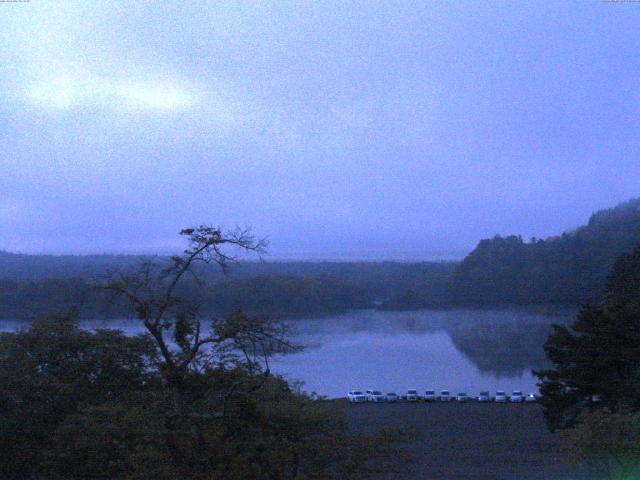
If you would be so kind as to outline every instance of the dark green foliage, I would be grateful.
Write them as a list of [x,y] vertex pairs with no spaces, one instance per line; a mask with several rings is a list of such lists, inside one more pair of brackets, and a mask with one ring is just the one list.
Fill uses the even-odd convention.
[[54,432],[51,438],[40,447],[44,449],[40,469],[53,479],[87,479],[100,478],[109,479],[128,478],[135,479],[152,478],[168,478],[170,473],[163,463],[157,461],[168,455],[163,443],[162,419],[150,408],[141,403],[133,402],[111,402],[100,404],[81,404],[76,411],[66,416]]
[[[289,317],[330,314],[353,309],[370,307],[372,303],[362,288],[337,278],[261,276],[200,285],[193,281],[184,282],[180,289],[181,295],[196,300],[202,313],[224,315],[241,308],[251,313]],[[77,307],[82,318],[106,318],[123,317],[128,314],[128,310],[121,300],[112,301],[104,289],[85,280],[77,279],[50,279],[35,281],[0,280],[0,318],[29,320],[35,316],[42,315],[49,311],[64,311]]]
[[[227,315],[206,319],[202,307],[212,303],[211,282],[185,282],[197,265],[212,263],[224,268],[234,259],[225,252],[228,245],[260,253],[265,245],[242,229],[226,232],[214,227],[202,226],[181,231],[189,243],[183,254],[159,263],[158,259],[112,277],[105,290],[123,301],[116,306],[129,308],[148,333],[131,339],[111,329],[88,332],[78,328],[76,315],[61,315],[35,321],[28,330],[0,335],[0,471],[2,478],[103,479],[286,479],[357,478],[368,458],[390,443],[364,437],[353,439],[346,430],[340,411],[291,391],[285,381],[269,374],[268,357],[299,350],[288,341],[286,325],[236,310]],[[284,313],[303,310],[302,301],[314,306],[334,295],[343,302],[358,294],[344,283],[332,291],[331,282],[266,279],[243,284],[217,308],[253,307],[275,298],[267,307],[273,309],[290,302]],[[242,295],[248,291],[258,298],[253,304]]]
[[[580,415],[589,410],[605,407],[614,412],[629,410],[640,411],[640,284],[637,280],[640,275],[640,245],[631,254],[622,256],[611,273],[605,303],[586,306],[581,310],[575,323],[570,327],[556,326],[545,344],[545,351],[554,365],[553,369],[537,372],[541,382],[542,399],[547,420],[552,429],[571,427]],[[600,401],[592,402],[593,395],[599,396]]]
[[73,316],[57,316],[34,321],[30,328],[22,332],[0,334],[0,403],[5,407],[0,410],[0,459],[0,468],[3,478],[28,478],[28,473],[41,461],[42,447],[68,415],[74,414],[82,402],[102,403],[122,400],[131,391],[143,392],[154,387],[157,377],[148,369],[155,356],[155,348],[147,337],[127,337],[120,332],[103,330],[92,333],[79,329]]
[[[166,423],[173,399],[162,378],[154,344],[148,336],[129,338],[117,331],[101,330],[94,333],[79,329],[73,316],[56,316],[35,321],[27,331],[0,334],[0,477],[8,480],[32,478],[63,479],[120,479],[127,480],[188,478],[205,480],[358,478],[368,472],[364,467],[370,456],[383,453],[399,437],[380,434],[353,438],[344,425],[341,402],[317,402],[291,391],[284,380],[272,377],[253,376],[241,368],[229,369],[204,362],[185,377],[182,400],[188,417],[175,417],[172,426]],[[230,395],[222,411],[214,393],[240,383],[244,384],[238,395]],[[229,320],[220,335],[233,336],[254,326],[240,325]]]
[[630,253],[621,255],[615,263],[608,282],[606,301],[608,305],[618,306],[631,305],[635,304],[640,301],[640,244]]
[[590,218],[588,225],[561,236],[527,243],[517,236],[497,237],[481,241],[459,266],[451,279],[452,302],[459,305],[503,305],[558,304],[577,305],[602,300],[608,275],[616,259],[622,254],[629,252],[640,240],[640,199],[635,199],[608,210],[598,212]]

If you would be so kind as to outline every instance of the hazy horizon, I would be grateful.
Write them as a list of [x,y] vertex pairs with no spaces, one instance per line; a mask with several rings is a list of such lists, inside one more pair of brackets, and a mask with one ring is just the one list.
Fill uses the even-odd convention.
[[[461,261],[472,249],[467,251],[449,252],[444,251],[436,252],[404,252],[400,255],[396,251],[385,257],[376,252],[361,252],[357,254],[351,254],[347,252],[341,252],[333,256],[329,254],[321,255],[311,253],[297,257],[275,256],[270,252],[270,243],[268,237],[263,237],[267,242],[267,251],[261,255],[248,254],[238,251],[239,260],[250,262],[256,261],[295,262],[394,262],[404,263],[440,261]],[[177,245],[170,249],[158,250],[154,251],[150,250],[111,252],[107,251],[103,252],[32,252],[10,251],[0,248],[0,252],[4,252],[12,254],[39,255],[66,256],[90,256],[113,255],[117,256],[138,255],[162,256],[167,255],[173,255],[181,246]],[[565,233],[570,233],[583,226],[587,225],[589,218],[586,218],[582,223],[571,228],[562,229],[547,237],[537,237],[545,240],[558,237]],[[640,196],[636,198],[628,199],[615,205],[607,206],[591,213],[613,208],[632,200],[640,200]],[[522,235],[516,232],[505,233],[501,232],[486,238],[497,236]],[[479,239],[474,246],[484,239]],[[523,237],[525,241],[530,240]]]
[[430,260],[461,258],[482,239],[499,234],[546,238],[585,224],[592,213],[640,195],[640,7],[632,2],[523,2],[519,3],[431,2],[297,4],[280,2],[241,4],[50,2],[0,3],[0,103],[3,176],[0,180],[0,250],[24,253],[74,254],[171,253],[184,247],[177,231],[192,224],[251,225],[256,235],[270,237],[270,260]]
[[[270,251],[270,245],[266,236],[268,244],[267,252],[259,256],[238,252],[240,260],[244,261],[303,262],[395,262],[405,263],[441,261],[445,262],[462,260],[473,248],[467,251],[449,252],[444,251],[418,252],[400,252],[396,251],[383,257],[379,252],[366,252],[352,253],[343,251],[333,255],[329,254],[322,255],[311,252],[305,255],[299,253],[299,257],[275,256]],[[0,252],[15,254],[65,256],[138,255],[157,255],[161,256],[174,254],[185,246],[176,245],[171,248],[166,248],[162,250],[132,250],[119,252],[115,251],[73,252],[62,251],[56,252],[31,252],[11,251],[0,248]],[[570,233],[576,229],[587,224],[588,217],[582,223],[571,228],[562,229],[547,237],[538,237],[546,239],[557,237],[564,233]],[[491,236],[523,235],[516,232],[505,233],[501,232]],[[617,206],[617,204],[601,208],[591,214]],[[478,239],[475,245],[482,239]]]
[[[401,263],[444,262],[461,261],[469,252],[447,253],[433,253],[425,255],[418,255],[406,254],[401,257],[381,257],[377,254],[370,256],[363,255],[355,256],[344,255],[340,256],[315,256],[311,255],[298,257],[276,257],[268,252],[260,257],[241,256],[237,261],[244,262],[273,262],[280,263],[299,262],[318,263],[322,262],[337,263],[355,263],[359,262],[370,263],[378,263],[382,262]],[[10,254],[34,256],[48,256],[63,257],[72,256],[81,257],[104,256],[168,256],[176,253],[179,249],[159,251],[154,252],[146,251],[112,252],[69,253],[65,252],[24,252],[1,250],[0,251]]]

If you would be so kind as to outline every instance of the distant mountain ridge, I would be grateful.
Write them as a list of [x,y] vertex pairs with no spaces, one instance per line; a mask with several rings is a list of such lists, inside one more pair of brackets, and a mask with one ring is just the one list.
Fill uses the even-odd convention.
[[123,255],[107,254],[85,255],[37,255],[13,253],[0,250],[0,278],[8,278],[24,280],[36,280],[46,278],[74,278],[99,279],[104,277],[109,270],[116,270],[122,268],[127,268],[153,258],[164,258],[147,255]]

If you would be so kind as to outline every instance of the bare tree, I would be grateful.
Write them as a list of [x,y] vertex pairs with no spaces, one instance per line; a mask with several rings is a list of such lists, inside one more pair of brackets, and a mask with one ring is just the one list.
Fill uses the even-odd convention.
[[[266,240],[253,237],[249,230],[224,231],[219,228],[200,226],[183,230],[179,233],[188,239],[188,246],[181,255],[171,257],[169,264],[163,267],[156,262],[146,262],[133,272],[115,275],[107,287],[114,295],[125,299],[156,343],[160,356],[159,370],[171,397],[171,410],[167,416],[167,425],[170,431],[175,427],[174,419],[190,419],[194,436],[201,437],[195,419],[204,415],[191,411],[185,403],[188,377],[194,372],[210,367],[233,369],[242,368],[248,374],[244,378],[267,378],[270,374],[268,358],[275,353],[284,353],[297,349],[287,339],[286,326],[262,318],[249,316],[239,311],[220,319],[212,319],[205,324],[195,302],[178,294],[179,286],[187,276],[193,277],[199,285],[204,286],[198,277],[197,264],[215,264],[224,271],[236,259],[231,250],[261,254],[266,250]],[[242,380],[237,380],[213,395],[220,401],[216,411],[206,415],[223,417],[227,401],[233,395],[248,394],[242,388]],[[251,390],[258,388],[253,380]]]

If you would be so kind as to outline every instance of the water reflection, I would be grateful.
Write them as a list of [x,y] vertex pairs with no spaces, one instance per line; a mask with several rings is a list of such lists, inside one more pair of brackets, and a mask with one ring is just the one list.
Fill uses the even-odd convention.
[[[516,389],[536,391],[536,379],[531,376],[531,369],[545,367],[547,363],[542,346],[553,323],[565,323],[573,317],[573,312],[567,311],[551,316],[520,310],[472,310],[384,312],[366,310],[327,318],[290,321],[295,341],[308,347],[304,352],[274,359],[271,369],[289,379],[304,381],[306,390],[333,397],[343,395],[351,388],[373,388],[401,391],[411,388],[477,392],[481,390]],[[130,320],[82,322],[85,328],[118,328],[132,335],[144,331],[139,323]],[[14,330],[25,324],[0,320],[0,330]]]
[[565,323],[572,318],[572,312],[567,311],[551,316],[516,310],[487,311],[467,310],[443,311],[388,312],[360,311],[329,318],[292,322],[298,341],[310,346],[305,352],[276,360],[275,369],[291,380],[298,379],[305,382],[307,391],[313,391],[330,396],[339,396],[351,388],[378,388],[400,391],[410,388],[476,392],[480,390],[515,389],[536,391],[536,380],[531,374],[531,369],[545,367],[547,363],[542,346],[553,323]]
[[463,324],[457,323],[446,330],[456,348],[464,354],[480,371],[491,373],[499,377],[511,377],[520,375],[533,368],[542,368],[549,365],[542,347],[549,333],[550,325],[545,323],[535,323],[524,326],[514,324],[490,323],[479,325]]

